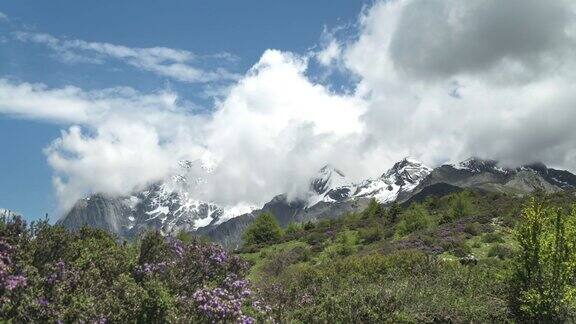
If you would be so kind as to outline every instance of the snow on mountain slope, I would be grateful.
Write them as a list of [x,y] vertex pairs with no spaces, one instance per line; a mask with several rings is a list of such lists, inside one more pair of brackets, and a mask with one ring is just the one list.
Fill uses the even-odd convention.
[[381,203],[386,203],[396,200],[400,194],[410,192],[433,170],[422,163],[416,160],[409,158],[405,158],[397,163],[379,178],[371,180],[367,180],[358,186],[358,192],[353,196],[358,197],[374,198]]
[[[206,184],[214,167],[201,161],[181,161],[178,168],[173,175],[164,180],[150,185],[143,190],[126,197],[108,197],[96,194],[79,201],[70,213],[58,222],[76,228],[85,225],[108,228],[107,224],[101,223],[97,220],[82,216],[95,214],[101,205],[117,205],[116,209],[122,214],[110,219],[123,218],[121,222],[111,228],[115,233],[124,236],[133,236],[146,229],[160,230],[163,234],[174,234],[182,230],[187,231],[193,231],[211,224],[216,224],[253,210],[257,207],[242,203],[232,206],[220,206],[212,202],[203,200]],[[91,197],[98,197],[100,204],[90,204]],[[100,217],[105,220],[110,218],[108,214]]]
[[190,231],[213,224],[220,223],[236,216],[250,212],[257,207],[242,203],[231,206],[222,206],[201,199],[204,195],[205,186],[214,167],[201,161],[181,161],[179,173],[162,182],[153,185],[146,190],[137,194],[131,198],[139,202],[134,209],[136,214],[135,223],[145,224],[149,223],[160,227],[164,233],[174,233],[181,230]]
[[385,203],[393,201],[402,193],[410,192],[433,170],[418,161],[410,158],[405,158],[397,163],[388,171],[378,178],[365,180],[356,184],[350,183],[345,177],[343,173],[328,166],[321,169],[318,175],[311,182],[311,194],[307,202],[307,207],[311,207],[320,202],[330,202],[356,198],[374,198],[381,203]]
[[503,168],[498,166],[498,162],[493,160],[486,160],[475,157],[472,157],[465,160],[455,164],[450,165],[455,169],[468,171],[474,173],[478,173],[485,172],[506,174],[511,172],[514,170]]
[[349,188],[352,184],[341,171],[336,169],[329,165],[327,165],[320,169],[319,173],[310,182],[310,187],[309,196],[307,200],[307,206],[309,207],[313,206],[322,201],[327,202],[332,202],[337,200],[338,198],[333,194],[335,189]]

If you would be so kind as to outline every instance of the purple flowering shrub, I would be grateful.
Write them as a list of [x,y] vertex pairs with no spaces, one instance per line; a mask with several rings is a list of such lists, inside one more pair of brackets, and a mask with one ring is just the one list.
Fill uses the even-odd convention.
[[[248,283],[244,278],[248,270],[248,264],[237,256],[230,254],[218,245],[200,242],[196,240],[186,243],[174,238],[162,238],[156,233],[150,233],[143,241],[142,246],[148,249],[142,248],[140,258],[141,264],[135,267],[135,276],[143,281],[156,280],[164,283],[171,291],[175,291],[174,298],[174,304],[177,309],[183,310],[197,321],[206,322],[232,322],[251,323],[257,319],[265,319],[267,315],[266,308],[253,306],[263,304],[253,294]],[[155,251],[156,255],[149,252]]]
[[0,309],[4,308],[5,304],[10,303],[10,296],[12,292],[20,288],[25,288],[27,284],[27,280],[26,277],[20,274],[15,274],[14,272],[12,260],[13,247],[4,241],[0,241]]
[[249,267],[245,262],[216,245],[205,243],[195,240],[185,243],[177,239],[164,237],[156,232],[147,233],[139,241],[132,243],[122,243],[104,231],[85,228],[76,233],[42,222],[28,226],[20,218],[0,219],[0,321],[25,322],[101,323],[116,322],[162,322],[249,323],[268,320],[267,310],[262,301],[257,299],[251,291],[249,282],[244,279]]

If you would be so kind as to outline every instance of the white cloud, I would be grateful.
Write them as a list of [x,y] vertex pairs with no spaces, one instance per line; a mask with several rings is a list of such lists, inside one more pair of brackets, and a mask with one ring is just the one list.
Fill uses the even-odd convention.
[[115,194],[126,193],[163,178],[172,172],[178,160],[196,156],[201,149],[192,140],[201,137],[199,125],[205,123],[201,117],[191,115],[186,108],[179,105],[176,94],[163,91],[151,94],[143,94],[129,88],[115,88],[96,91],[87,91],[74,87],[51,89],[43,85],[12,82],[0,79],[0,112],[21,118],[44,120],[65,125],[74,125],[46,149],[49,164],[54,170],[54,180],[62,209],[68,208],[79,198],[89,193],[104,192]]
[[554,165],[576,170],[576,163],[571,160],[576,151],[573,145],[576,138],[570,122],[576,121],[572,107],[576,104],[574,68],[576,64],[574,27],[576,22],[573,3],[561,0],[544,2],[536,1],[492,1],[413,0],[378,2],[360,17],[361,29],[357,40],[348,44],[343,53],[344,65],[360,78],[356,93],[369,101],[368,112],[362,117],[367,126],[366,132],[373,135],[388,151],[395,152],[402,148],[432,164],[451,159],[455,160],[471,155],[481,155],[514,164],[539,160]]
[[[49,162],[56,172],[55,184],[65,207],[79,195],[97,191],[126,193],[169,174],[178,159],[194,159],[210,156],[218,164],[201,198],[227,204],[242,202],[261,204],[282,191],[298,196],[311,175],[325,163],[332,163],[356,179],[379,175],[402,156],[412,155],[431,165],[475,155],[498,159],[511,164],[542,161],[553,166],[576,170],[576,109],[576,57],[574,53],[574,5],[562,0],[548,1],[545,8],[537,1],[495,1],[412,0],[377,2],[361,14],[359,34],[352,41],[333,39],[315,59],[351,72],[359,81],[354,92],[349,94],[334,93],[326,86],[313,82],[307,75],[308,60],[305,56],[272,50],[266,51],[250,71],[229,87],[214,108],[214,114],[203,118],[191,114],[171,92],[144,94],[125,88],[87,91],[74,87],[51,89],[46,86],[0,81],[0,112],[74,125],[46,150]],[[138,60],[139,64],[165,65],[166,61],[179,63],[194,59],[190,53],[165,49],[133,49],[97,43],[54,40],[48,37],[37,41],[58,49],[91,52],[96,59],[117,58],[125,61]]]
[[[142,70],[154,73],[160,76],[167,77],[178,81],[194,83],[198,82],[202,83],[237,79],[238,75],[230,72],[223,68],[216,68],[212,70],[206,70],[190,65],[196,62],[197,56],[188,51],[163,47],[141,48],[135,48],[107,43],[76,40],[60,39],[48,34],[24,32],[14,32],[15,38],[21,41],[41,44],[56,52],[58,59],[68,63],[85,63],[100,64],[110,59],[115,59]],[[222,60],[232,60],[234,56],[223,52],[213,57]]]
[[43,85],[19,84],[3,80],[0,85],[0,112],[27,118],[41,119],[74,125],[46,149],[49,163],[55,171],[55,184],[63,209],[70,207],[76,199],[91,192],[127,193],[168,175],[181,159],[200,159],[207,155],[219,163],[201,198],[227,204],[246,202],[262,204],[280,192],[299,193],[308,178],[327,161],[342,160],[337,165],[356,166],[362,145],[357,145],[363,128],[360,118],[365,106],[362,100],[332,93],[323,86],[311,83],[304,75],[307,63],[305,58],[293,54],[268,50],[243,79],[231,88],[225,100],[219,103],[213,116],[202,118],[191,115],[179,105],[174,94],[165,92],[144,95],[127,88],[86,91],[73,87],[51,89]]
[[319,52],[315,55],[320,63],[325,66],[329,66],[335,63],[341,56],[341,50],[340,45],[335,39],[331,39],[325,47]]

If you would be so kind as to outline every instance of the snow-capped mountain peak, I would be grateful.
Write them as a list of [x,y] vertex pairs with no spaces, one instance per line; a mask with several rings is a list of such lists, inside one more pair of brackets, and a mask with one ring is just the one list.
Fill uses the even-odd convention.
[[511,171],[498,166],[498,162],[493,160],[483,159],[476,157],[471,157],[467,159],[456,164],[452,164],[451,166],[456,169],[461,170],[465,170],[474,173],[488,172],[493,173],[505,173]]
[[318,194],[323,194],[327,192],[332,189],[350,184],[343,172],[329,165],[325,165],[325,166],[321,168],[316,176],[311,180],[310,187],[311,190]]
[[329,166],[323,167],[318,174],[311,182],[311,194],[306,205],[310,207],[322,201],[327,202],[339,201],[356,198],[374,198],[382,203],[386,203],[395,200],[399,194],[411,191],[433,170],[421,162],[411,158],[404,158],[378,178],[365,180],[359,183],[355,184],[348,181],[342,172]]
[[[345,188],[351,185],[351,183],[346,177],[343,172],[329,165],[326,165],[321,168],[315,177],[310,180],[309,195],[307,199],[307,206],[310,207],[322,201],[329,202],[335,201],[335,199],[341,194],[334,191],[340,188]],[[347,189],[346,196],[348,193],[349,189]]]
[[385,173],[382,177],[393,181],[396,185],[401,186],[405,186],[416,185],[432,171],[432,169],[426,166],[421,162],[417,160],[407,157],[394,164],[394,166]]

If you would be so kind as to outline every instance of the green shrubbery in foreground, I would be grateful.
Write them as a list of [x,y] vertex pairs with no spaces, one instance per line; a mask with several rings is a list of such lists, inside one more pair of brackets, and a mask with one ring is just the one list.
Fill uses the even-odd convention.
[[[396,222],[372,204],[366,212],[301,228],[292,224],[290,232],[280,243],[263,246],[259,252],[244,254],[253,264],[251,278],[261,297],[271,305],[275,320],[283,322],[379,323],[384,322],[494,322],[516,321],[529,322],[571,321],[575,313],[576,271],[576,214],[573,209],[565,208],[573,199],[563,196],[551,197],[550,202],[535,199],[527,200],[507,196],[499,197],[458,193],[442,199],[413,205],[397,213]],[[512,228],[500,220],[499,214],[516,213],[517,226]],[[516,210],[519,200],[523,201],[524,209]],[[446,214],[453,215],[446,224]]]
[[469,192],[434,198],[406,207],[396,205],[385,209],[373,200],[364,212],[315,223],[292,224],[283,233],[271,214],[263,214],[245,231],[246,249],[232,253],[184,234],[174,238],[166,238],[155,232],[148,233],[135,242],[121,243],[105,232],[86,228],[75,234],[43,222],[27,226],[18,218],[0,220],[0,322],[168,323],[172,322],[217,323],[285,322],[306,323],[459,322],[573,322],[576,310],[576,212],[571,206],[575,197],[564,193],[528,199],[504,195]]
[[103,231],[84,228],[78,233],[71,233],[59,227],[50,226],[44,222],[28,227],[18,218],[0,220],[0,322],[26,323],[30,322],[101,323],[146,323],[191,322],[197,323],[228,322],[252,323],[257,319],[265,320],[267,311],[265,304],[255,296],[244,276],[248,270],[246,262],[215,245],[202,243],[194,240],[185,243],[178,239],[166,238],[156,232],[149,233],[133,244],[118,243],[113,237]]

